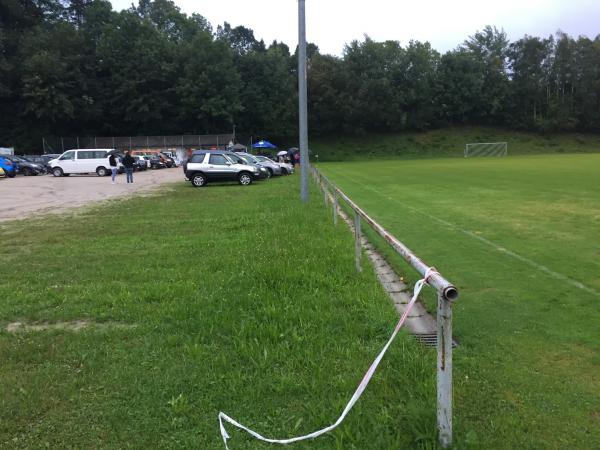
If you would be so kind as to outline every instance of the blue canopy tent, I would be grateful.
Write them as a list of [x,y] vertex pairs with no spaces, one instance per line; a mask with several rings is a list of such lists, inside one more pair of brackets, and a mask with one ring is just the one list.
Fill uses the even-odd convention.
[[272,149],[276,148],[278,147],[274,145],[268,141],[264,140],[261,140],[251,145],[253,148]]

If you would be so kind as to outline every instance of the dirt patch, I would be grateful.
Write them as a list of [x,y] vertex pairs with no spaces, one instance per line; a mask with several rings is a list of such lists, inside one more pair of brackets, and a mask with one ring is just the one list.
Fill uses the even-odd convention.
[[0,195],[4,204],[0,212],[0,222],[52,213],[60,213],[75,208],[92,205],[96,202],[127,198],[133,195],[147,194],[165,187],[169,183],[179,182],[183,183],[185,179],[181,168],[153,170],[134,173],[134,184],[125,184],[125,175],[118,175],[116,184],[111,184],[111,177],[99,177],[95,175],[72,175],[68,177],[54,177],[50,175],[29,177],[19,176],[13,179],[6,179],[0,180]]
[[86,328],[103,329],[112,328],[123,329],[134,328],[138,325],[132,324],[126,324],[115,322],[109,322],[97,323],[87,320],[75,320],[77,321],[54,322],[46,322],[34,324],[27,324],[20,322],[9,323],[6,327],[6,331],[10,333],[31,332],[35,332],[53,330],[63,330],[74,331],[76,332]]

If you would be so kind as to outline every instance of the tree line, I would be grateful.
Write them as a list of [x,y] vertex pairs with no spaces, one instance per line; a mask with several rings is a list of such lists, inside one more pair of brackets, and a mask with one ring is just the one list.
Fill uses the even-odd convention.
[[[268,46],[244,26],[231,27],[227,22],[214,28],[201,14],[184,15],[171,0],[139,0],[139,5],[120,12],[114,12],[108,0],[0,0],[0,144],[39,149],[42,136],[59,136],[197,134],[228,132],[234,128],[247,135],[293,139],[297,134],[297,56],[283,43],[275,41]],[[346,45],[341,57],[319,53],[317,45],[308,44],[309,133],[313,134],[355,133],[421,130],[455,124],[506,126],[526,130],[553,131],[569,130],[600,131],[600,36],[574,38],[562,32],[546,38],[527,36],[510,43],[503,31],[489,25],[468,38],[455,49],[441,54],[425,42],[411,41],[403,47],[398,41],[375,42],[367,36]]]

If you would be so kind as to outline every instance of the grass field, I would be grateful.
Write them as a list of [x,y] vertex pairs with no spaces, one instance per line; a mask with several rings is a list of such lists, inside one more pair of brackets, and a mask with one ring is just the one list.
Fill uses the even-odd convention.
[[[463,444],[466,440],[477,448],[494,449],[587,449],[597,447],[600,439],[600,239],[600,154],[584,155],[548,155],[494,158],[416,160],[321,164],[320,169],[354,200],[427,262],[433,265],[459,288],[461,296],[454,308],[454,332],[461,345],[455,352],[455,432]],[[426,301],[432,307],[431,294]]]
[[[335,230],[319,199],[303,206],[298,199],[298,175],[257,183],[249,187],[212,185],[198,190],[183,182],[161,196],[127,200],[66,215],[0,224],[2,242],[0,322],[0,449],[68,448],[170,448],[223,449],[216,414],[221,410],[266,435],[284,438],[313,431],[334,422],[397,322],[397,315],[371,271],[355,272],[353,238],[348,230]],[[293,445],[299,449],[331,449],[400,448],[435,445],[435,358],[432,351],[418,347],[407,335],[398,337],[367,391],[340,429],[315,441]],[[85,320],[92,326],[76,331],[56,329],[12,334],[5,330],[9,323],[52,324]],[[230,428],[230,450],[272,448],[248,438],[243,432]]]
[[[0,224],[2,240],[0,326],[0,448],[223,449],[216,414],[221,410],[269,437],[283,438],[310,432],[334,422],[396,323],[397,315],[371,270],[355,273],[353,235],[341,226],[336,230],[315,189],[307,206],[298,201],[298,175],[242,187],[213,185],[199,190],[182,183],[162,195],[120,201],[67,215]],[[461,296],[455,307],[455,396],[454,433],[456,449],[591,449],[600,442],[599,313],[600,155],[558,155],[499,159],[450,159],[321,164],[321,169],[404,242],[460,288]],[[289,446],[293,449],[435,449],[435,353],[403,335],[391,347],[366,392],[339,429],[316,440]],[[9,323],[50,324],[87,320],[90,326],[78,331],[60,329],[15,333],[5,331]],[[230,428],[230,450],[273,448]],[[412,282],[417,275],[395,260]],[[426,288],[426,301],[431,305],[432,289]]]

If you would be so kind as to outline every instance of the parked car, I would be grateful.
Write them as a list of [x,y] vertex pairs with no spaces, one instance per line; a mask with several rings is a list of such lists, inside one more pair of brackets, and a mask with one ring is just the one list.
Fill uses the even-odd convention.
[[17,173],[23,174],[24,176],[28,176],[44,174],[47,172],[44,165],[36,163],[22,156],[12,155],[8,155],[7,158],[11,159],[17,166]]
[[153,156],[147,156],[143,157],[150,163],[150,169],[159,169],[166,168],[166,164],[161,160],[161,158],[156,155],[151,155]]
[[51,173],[51,167],[48,162],[60,156],[59,154],[45,154],[43,155],[25,155],[24,157],[33,162],[42,165],[45,169],[47,173]]
[[135,156],[150,157],[159,158],[161,162],[163,162],[165,166],[169,168],[177,166],[175,159],[168,153],[163,152],[156,150],[132,150],[130,155]]
[[114,149],[77,149],[66,151],[57,158],[50,161],[50,165],[52,169],[52,173],[55,177],[66,176],[72,174],[95,173],[99,176],[106,176],[111,174],[109,159],[109,154],[117,151]]
[[284,174],[282,166],[265,156],[255,156],[255,159],[263,166],[267,168],[270,172],[272,176],[279,176]]
[[148,169],[150,168],[150,164],[149,159],[148,159],[143,155],[131,155],[141,163],[142,163],[146,165],[146,169]]
[[174,163],[174,167],[178,167],[181,165],[181,161],[176,152],[170,151],[163,151],[161,153],[172,159]]
[[246,153],[238,152],[233,153],[239,158],[240,158],[247,164],[253,165],[259,168],[260,174],[259,179],[270,178],[271,172],[265,167],[261,164],[259,162],[253,155]]
[[176,163],[174,159],[170,156],[162,152],[158,154],[158,156],[168,169],[169,168],[176,167]]
[[282,174],[284,175],[288,175],[294,173],[294,168],[293,164],[281,161],[275,161],[270,158],[271,157],[265,157],[268,159],[274,162],[282,168]]
[[143,157],[139,156],[133,156],[134,160],[135,160],[134,165],[134,171],[144,171],[148,169],[148,163]]
[[201,187],[205,185],[209,182],[218,181],[237,181],[242,185],[250,185],[254,179],[258,179],[261,175],[260,169],[256,166],[252,164],[247,164],[244,160],[234,153],[226,151],[202,150],[200,151],[194,151],[191,157],[183,166],[183,170],[186,178],[190,180],[193,186],[197,187]]
[[0,155],[0,169],[1,167],[9,178],[13,178],[16,176],[17,172],[17,166],[12,160],[7,158],[7,155]]

